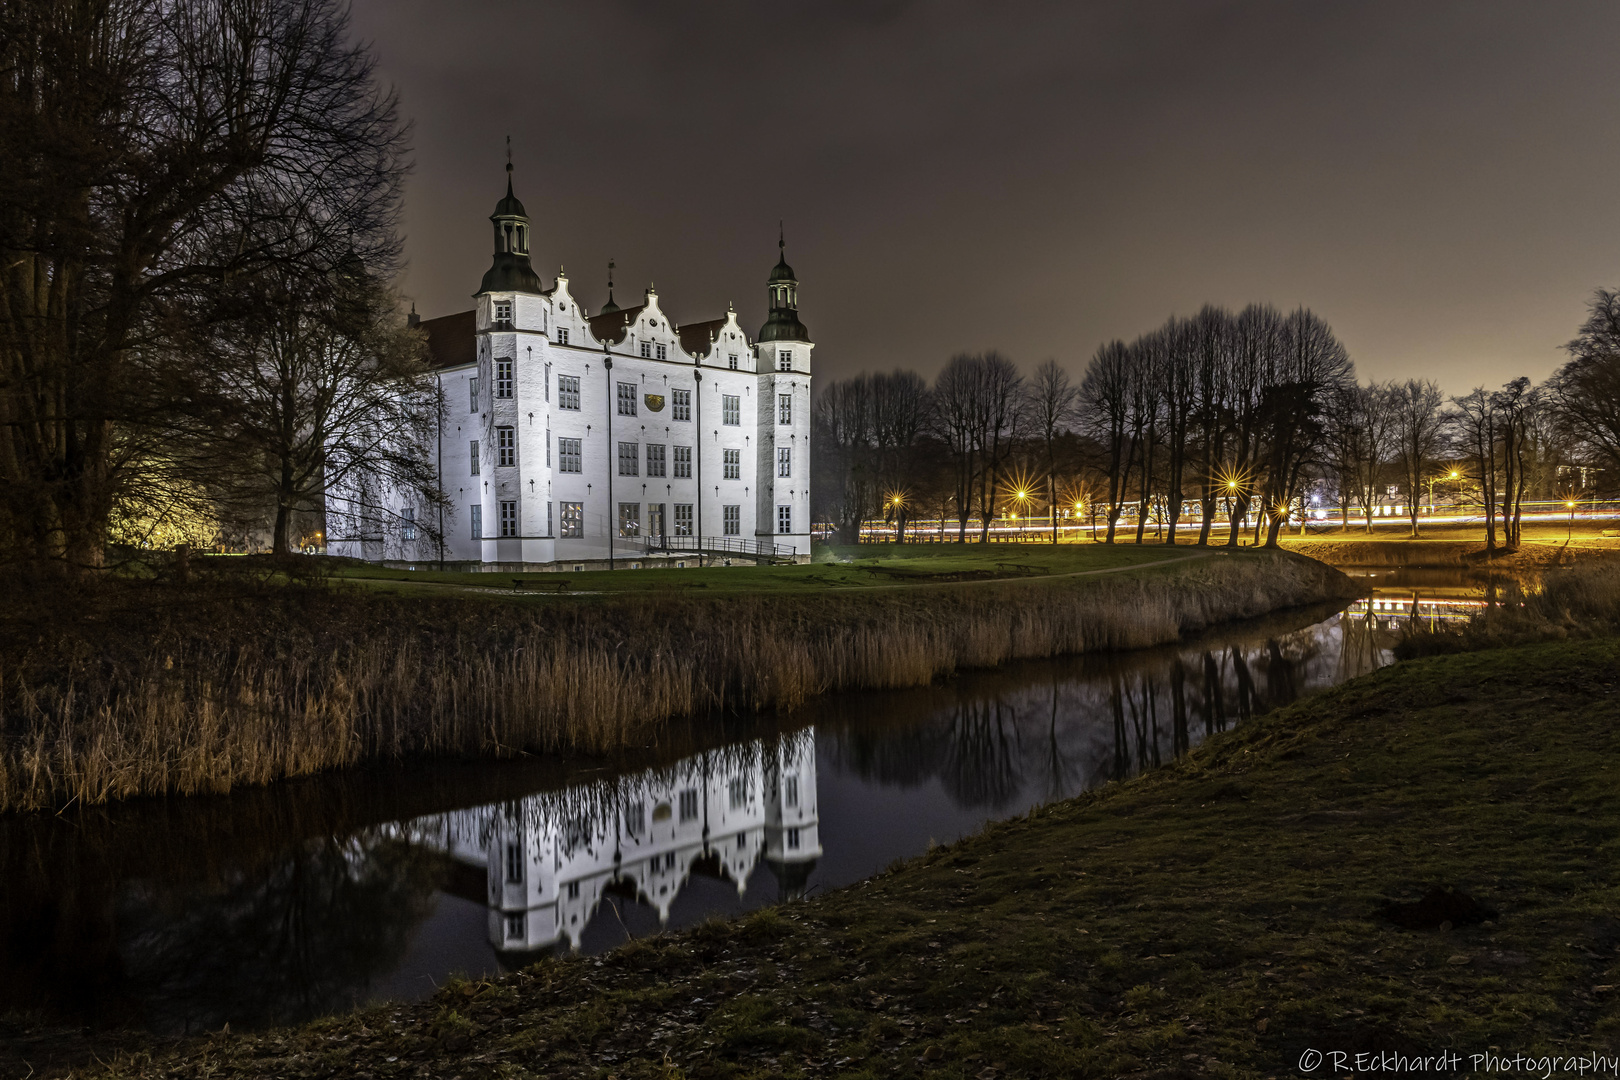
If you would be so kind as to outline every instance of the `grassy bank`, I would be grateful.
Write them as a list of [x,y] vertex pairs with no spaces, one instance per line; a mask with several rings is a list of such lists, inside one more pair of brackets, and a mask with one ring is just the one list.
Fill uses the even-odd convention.
[[[1459,1052],[1466,1073],[1471,1053],[1611,1053],[1620,1049],[1620,875],[1615,857],[1620,825],[1620,640],[1601,640],[1416,660],[1369,676],[1215,738],[1179,763],[938,849],[859,887],[689,933],[634,942],[603,959],[552,960],[497,982],[453,983],[422,1005],[382,1008],[262,1036],[214,1036],[160,1056],[130,1055],[94,1075],[122,1077],[748,1077],[1292,1076],[1303,1051]],[[1431,929],[1405,929],[1383,914],[1385,903],[1415,901],[1435,886],[1458,888],[1491,911],[1483,924],[1430,920]],[[1315,1075],[1359,1073],[1324,1065]]]
[[243,590],[141,584],[73,598],[51,593],[17,605],[0,627],[1,733],[0,810],[33,809],[150,794],[218,792],[372,760],[428,755],[509,755],[538,751],[605,752],[649,743],[671,717],[791,706],[826,690],[917,686],[961,668],[991,666],[1013,659],[1155,645],[1218,623],[1352,593],[1350,581],[1319,563],[1281,553],[1186,553],[1159,549],[1089,556],[1083,548],[1065,558],[1106,560],[1101,573],[1074,569],[952,581],[902,580],[869,586],[718,595],[666,590],[578,596],[399,596],[370,589],[321,587]]
[[1282,545],[1288,550],[1337,566],[1378,567],[1472,567],[1532,571],[1565,565],[1596,556],[1620,554],[1620,537],[1605,536],[1585,522],[1580,530],[1568,530],[1541,522],[1525,524],[1521,545],[1512,551],[1499,548],[1488,556],[1482,525],[1424,525],[1422,537],[1412,538],[1404,527],[1385,525],[1370,533],[1361,530],[1314,532],[1304,537],[1282,537]]

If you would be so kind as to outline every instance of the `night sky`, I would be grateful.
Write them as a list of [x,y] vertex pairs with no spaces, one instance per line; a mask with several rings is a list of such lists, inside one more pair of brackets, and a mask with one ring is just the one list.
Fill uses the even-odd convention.
[[592,311],[605,299],[606,260],[617,259],[618,303],[636,302],[650,280],[677,322],[716,317],[731,299],[751,329],[761,324],[780,217],[822,377],[907,366],[930,375],[954,352],[998,348],[1029,368],[1051,356],[1078,373],[1103,338],[1134,336],[1206,302],[1309,305],[1336,328],[1364,378],[1433,377],[1450,393],[1554,370],[1594,287],[1620,285],[1620,4],[1277,4],[613,3],[356,0],[353,19],[413,122],[416,169],[408,187],[406,292],[425,318],[466,309],[490,256],[489,214],[504,188],[504,136],[512,135],[517,193],[533,217],[535,262],[549,285],[560,263]]

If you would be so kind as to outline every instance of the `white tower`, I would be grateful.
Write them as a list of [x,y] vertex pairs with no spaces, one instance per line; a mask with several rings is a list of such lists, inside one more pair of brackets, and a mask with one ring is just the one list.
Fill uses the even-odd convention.
[[768,278],[769,315],[756,340],[756,369],[759,374],[756,538],[792,549],[804,560],[810,557],[810,418],[811,352],[814,346],[797,312],[797,281],[793,270],[785,261],[785,241],[779,236],[779,261]]
[[530,223],[523,205],[512,193],[511,162],[507,162],[508,191],[491,216],[494,233],[493,261],[476,294],[477,393],[482,431],[479,468],[482,528],[481,561],[500,564],[548,563],[554,559],[554,522],[549,499],[551,478],[547,373],[547,305],[541,282],[532,267],[529,253]]

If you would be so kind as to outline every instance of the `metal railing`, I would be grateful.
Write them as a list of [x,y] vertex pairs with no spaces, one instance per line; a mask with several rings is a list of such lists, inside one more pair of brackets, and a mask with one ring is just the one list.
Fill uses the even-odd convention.
[[648,553],[661,552],[689,552],[706,555],[741,555],[749,558],[791,561],[796,556],[793,547],[737,536],[699,536],[662,535],[617,540],[616,544],[638,547]]

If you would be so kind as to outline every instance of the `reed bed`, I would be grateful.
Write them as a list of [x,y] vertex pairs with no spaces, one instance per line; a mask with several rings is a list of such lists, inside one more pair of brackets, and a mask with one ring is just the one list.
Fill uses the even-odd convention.
[[1282,552],[1204,558],[1159,571],[1120,575],[723,598],[646,594],[611,600],[554,599],[507,603],[460,599],[404,599],[312,587],[222,597],[211,593],[96,595],[71,616],[61,609],[7,621],[0,673],[0,810],[32,810],[150,795],[216,793],[381,759],[551,752],[598,754],[648,744],[672,718],[789,707],[829,690],[915,687],[962,669],[1028,658],[1159,645],[1221,622],[1351,595],[1352,583],[1328,566]]

